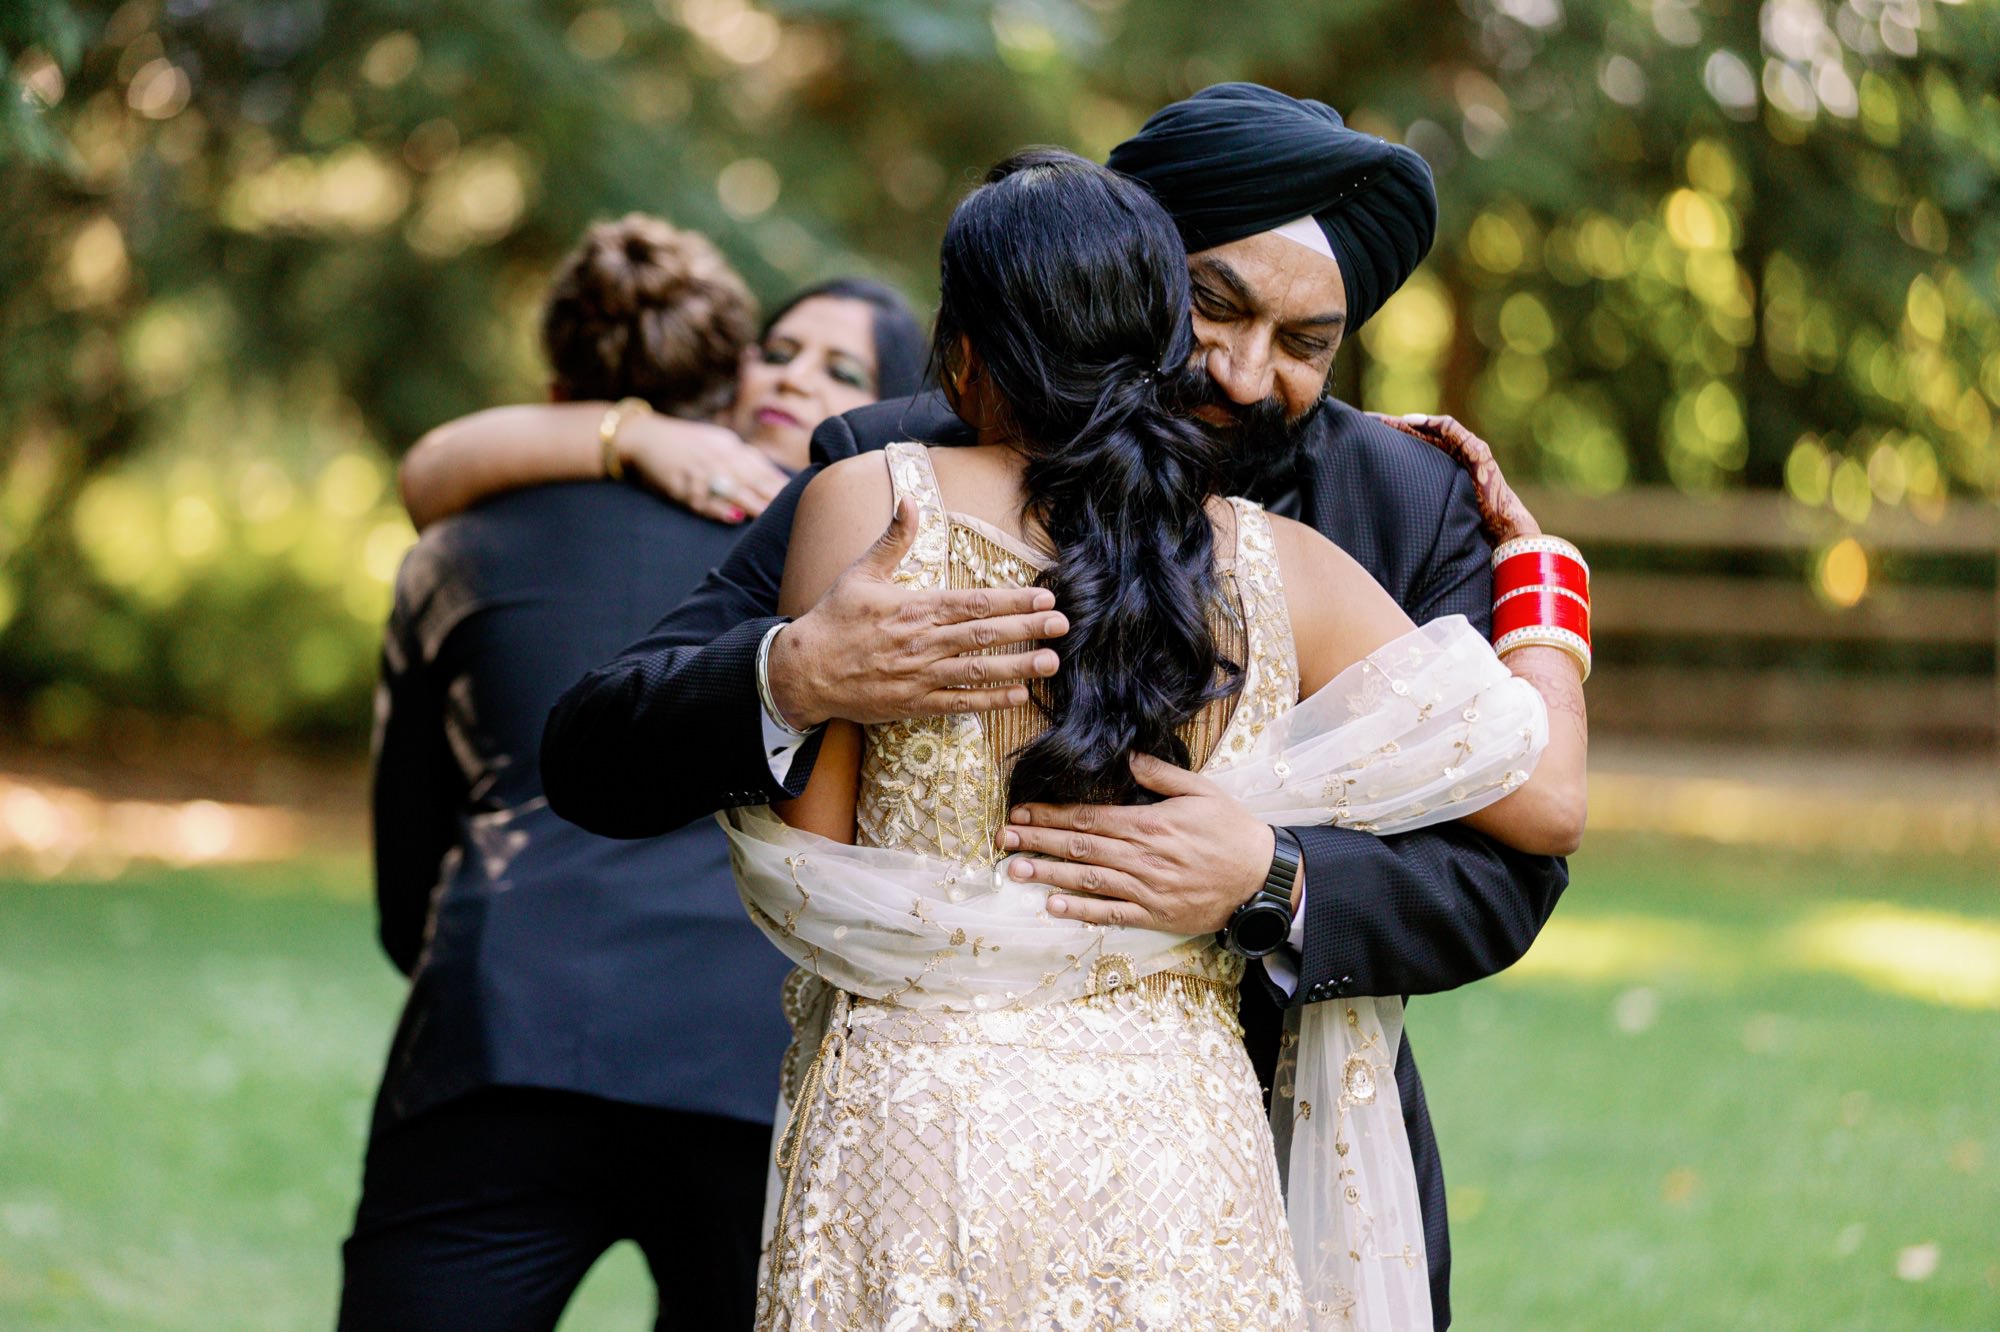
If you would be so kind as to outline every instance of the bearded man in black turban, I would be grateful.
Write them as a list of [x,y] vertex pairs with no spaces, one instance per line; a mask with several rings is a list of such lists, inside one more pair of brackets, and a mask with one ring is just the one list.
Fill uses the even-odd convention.
[[1108,165],[1146,185],[1174,219],[1191,256],[1195,319],[1213,392],[1202,416],[1230,432],[1237,469],[1235,490],[1269,497],[1289,491],[1307,427],[1320,406],[1337,347],[1396,291],[1428,253],[1437,229],[1437,200],[1430,169],[1417,152],[1347,128],[1333,108],[1250,83],[1220,84],[1163,109],[1111,154]]
[[1338,263],[1345,281],[1348,327],[1359,327],[1403,283],[1431,248],[1437,225],[1437,201],[1430,168],[1414,150],[1346,128],[1339,114],[1321,102],[1290,97],[1258,84],[1219,84],[1153,115],[1139,133],[1113,150],[1107,165],[1147,185],[1173,217],[1190,252],[1207,251],[1270,231],[1281,234]]
[[[1320,530],[1358,560],[1419,624],[1456,613],[1491,629],[1491,540],[1519,535],[1531,521],[1491,469],[1480,487],[1446,454],[1326,394],[1336,349],[1405,282],[1432,244],[1438,215],[1430,171],[1414,151],[1347,128],[1331,108],[1251,84],[1222,84],[1161,110],[1109,162],[1147,185],[1176,221],[1189,251],[1201,416],[1221,433],[1236,465],[1236,489]],[[817,757],[819,725],[832,717],[864,724],[1022,704],[1021,681],[1055,672],[1064,622],[1047,591],[907,592],[889,578],[916,531],[906,512],[806,615],[788,623],[775,615],[791,522],[809,471],[775,500],[715,572],[647,637],[573,687],[552,713],[541,756],[545,793],[559,814],[605,836],[654,836],[722,807],[792,800],[804,790]],[[1324,825],[1274,831],[1196,774],[1144,759],[1134,773],[1162,799],[1143,807],[1040,808],[1010,828],[1010,847],[1038,854],[1036,881],[1085,893],[1070,908],[1081,919],[1199,934],[1223,929],[1299,849],[1291,939],[1252,968],[1243,990],[1245,1044],[1269,1087],[1285,1006],[1360,996],[1406,996],[1452,989],[1507,967],[1526,952],[1568,882],[1563,860],[1518,853],[1455,822],[1391,837]],[[864,408],[826,422],[812,438],[818,463],[900,440],[972,444],[974,435],[936,392]],[[1421,1203],[1435,1327],[1449,1325],[1449,1255],[1442,1167],[1407,1037],[1395,1065]],[[1485,448],[1445,418],[1424,423],[1460,452]]]

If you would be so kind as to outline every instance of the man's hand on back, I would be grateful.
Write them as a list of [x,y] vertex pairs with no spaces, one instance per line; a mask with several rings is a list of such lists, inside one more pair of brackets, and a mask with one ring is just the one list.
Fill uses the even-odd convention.
[[1035,853],[1045,859],[1016,858],[1008,863],[1012,876],[1054,888],[1047,907],[1053,915],[1096,924],[1142,927],[1195,935],[1216,931],[1263,885],[1272,862],[1275,837],[1270,827],[1205,777],[1144,754],[1132,758],[1133,773],[1142,785],[1166,798],[1154,804],[1125,806],[1028,804],[1016,809],[1001,835],[1003,851]]
[[833,584],[813,608],[780,631],[771,648],[768,680],[776,707],[793,726],[803,729],[836,717],[867,725],[922,716],[992,710],[1027,703],[1026,680],[1054,675],[1060,663],[1055,651],[1026,645],[1064,635],[1069,625],[1047,589],[913,590],[894,584],[893,572],[914,539],[917,525],[914,503],[902,499],[888,529]]

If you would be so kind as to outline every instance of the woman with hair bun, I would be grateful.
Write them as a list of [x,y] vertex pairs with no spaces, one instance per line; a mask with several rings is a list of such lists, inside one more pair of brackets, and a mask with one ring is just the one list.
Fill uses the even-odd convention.
[[[780,598],[781,613],[803,613],[896,516],[916,530],[894,578],[910,588],[1050,588],[1069,623],[1059,665],[1022,706],[862,726],[829,722],[809,784],[795,801],[722,814],[750,917],[802,968],[787,987],[798,1036],[786,1067],[759,1329],[1355,1328],[1384,1332],[1433,1327],[1416,1181],[1392,1068],[1401,1036],[1399,1001],[1357,997],[1294,1007],[1268,1121],[1236,1018],[1246,959],[1271,951],[1232,924],[1219,938],[1084,922],[1077,897],[1050,889],[1078,867],[1010,852],[1050,805],[1208,793],[1237,798],[1274,829],[1327,822],[1379,834],[1459,818],[1520,849],[1565,854],[1580,836],[1584,750],[1578,731],[1551,732],[1546,698],[1574,698],[1579,664],[1547,647],[1502,660],[1462,615],[1417,627],[1360,565],[1313,529],[1220,494],[1221,449],[1197,421],[1188,263],[1173,223],[1141,185],[1060,149],[1031,149],[1000,163],[954,212],[944,240],[933,364],[975,444],[940,449],[907,442],[832,464],[799,501]],[[1298,905],[1277,856],[1254,906],[1282,932]],[[1057,844],[1067,861],[1093,860],[1087,830]]]
[[730,405],[737,363],[756,326],[756,303],[738,274],[706,238],[648,215],[633,212],[621,219],[592,226],[554,275],[542,309],[541,342],[551,370],[551,396],[559,401],[644,399],[657,411],[696,420],[710,419]]
[[[802,289],[757,326],[749,296],[706,239],[636,214],[602,228],[572,257],[544,309],[543,339],[564,345],[561,360],[552,352],[551,403],[489,409],[434,428],[407,453],[399,473],[405,505],[418,529],[506,490],[553,481],[629,477],[704,517],[735,525],[757,515],[793,473],[808,465],[811,432],[827,418],[885,398],[907,397],[921,387],[926,350],[921,327],[906,301],[888,285],[862,277],[837,278]],[[616,385],[636,370],[635,395],[653,409],[623,413],[608,436],[603,430]],[[675,397],[677,378],[699,372],[709,377],[702,393]]]
[[[833,286],[788,308],[754,348],[756,307],[744,283],[706,239],[637,213],[592,227],[553,275],[540,331],[557,405],[512,410],[493,441],[467,421],[457,437],[474,454],[490,447],[553,484],[513,485],[470,511],[430,521],[401,569],[384,645],[373,778],[376,877],[382,944],[412,983],[378,1098],[353,1234],[347,1242],[340,1326],[355,1332],[550,1329],[595,1259],[622,1238],[638,1243],[660,1288],[660,1327],[741,1328],[750,1322],[772,1101],[787,1032],[779,1001],[786,963],[742,916],[720,830],[707,822],[644,841],[597,838],[548,810],[537,760],[544,717],[563,688],[641,633],[721,560],[738,533],[730,523],[600,478],[601,439],[630,446],[639,426],[727,435],[730,452],[801,464],[815,412],[872,399],[884,371],[916,376],[876,349],[874,288]],[[746,384],[767,408],[746,445],[710,420],[743,404]],[[564,434],[580,412],[582,439]]]

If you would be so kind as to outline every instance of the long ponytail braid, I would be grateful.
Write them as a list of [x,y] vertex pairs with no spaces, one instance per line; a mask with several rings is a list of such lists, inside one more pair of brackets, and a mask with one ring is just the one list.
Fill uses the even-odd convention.
[[1193,350],[1185,253],[1171,221],[1141,187],[1086,160],[1056,149],[1031,149],[1001,162],[954,213],[942,250],[941,303],[933,354],[949,373],[968,344],[1006,409],[1012,442],[1025,456],[1025,512],[1042,526],[1057,554],[1046,581],[1072,626],[1059,645],[1063,667],[1031,692],[1051,725],[1017,755],[1010,800],[1131,800],[1145,798],[1130,773],[1126,755],[1135,750],[1185,765],[1190,758],[1177,730],[1211,700],[1240,688],[1241,668],[1220,659],[1209,617],[1220,595],[1207,502],[1217,486],[1217,453],[1203,430],[1178,409],[1198,399],[1198,377],[1185,368]]

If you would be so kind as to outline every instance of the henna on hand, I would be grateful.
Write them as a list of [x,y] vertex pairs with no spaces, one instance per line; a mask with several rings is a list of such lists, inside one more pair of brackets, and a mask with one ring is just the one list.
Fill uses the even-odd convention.
[[1577,663],[1568,653],[1559,648],[1536,645],[1515,649],[1507,654],[1504,662],[1515,675],[1528,681],[1541,693],[1547,705],[1552,722],[1558,717],[1568,717],[1579,736],[1587,740],[1588,728],[1584,689]]

